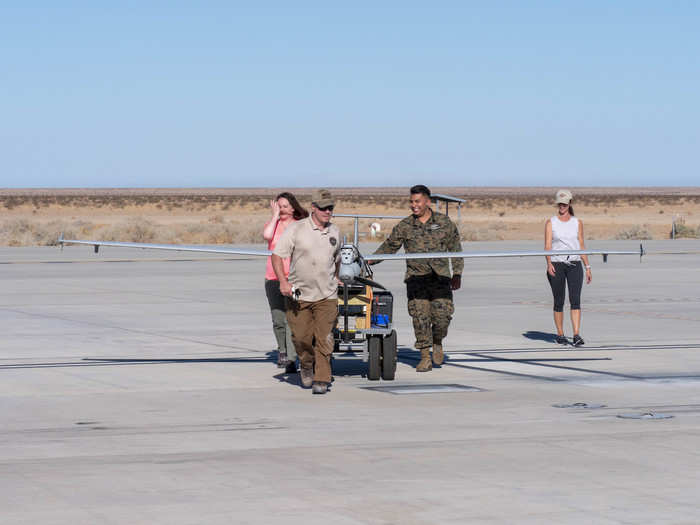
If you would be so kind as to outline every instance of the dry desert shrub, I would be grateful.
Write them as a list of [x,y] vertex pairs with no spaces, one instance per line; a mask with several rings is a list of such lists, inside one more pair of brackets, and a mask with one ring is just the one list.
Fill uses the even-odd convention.
[[648,225],[640,226],[636,225],[631,228],[624,230],[618,232],[615,236],[615,240],[647,240],[652,239],[652,236],[648,229]]
[[262,242],[262,230],[264,218],[248,218],[227,221],[222,219],[218,222],[204,221],[200,222],[175,224],[166,226],[145,218],[136,217],[113,225],[98,225],[83,221],[59,221],[43,222],[24,219],[11,220],[0,223],[0,245],[11,246],[47,246],[56,245],[59,237],[62,233],[64,238],[130,242],[178,244],[253,244]]
[[162,242],[163,234],[159,231],[159,226],[153,222],[147,219],[136,217],[110,227],[101,232],[101,240],[111,241],[134,242],[141,242],[145,243]]
[[504,234],[510,227],[505,223],[495,222],[497,223],[491,223],[481,226],[477,226],[473,224],[465,223],[458,225],[462,242],[463,241],[486,241],[505,240],[505,235]]
[[96,228],[94,224],[83,221],[74,221],[70,222],[57,220],[46,223],[21,219],[5,221],[0,225],[0,245],[13,246],[53,246],[57,244],[58,239],[61,234],[66,238],[77,238],[92,235]]
[[115,226],[106,231],[103,238],[107,240],[118,240],[128,242],[166,243],[167,244],[222,244],[255,243],[262,242],[262,228],[264,221],[247,219],[216,222],[205,221],[189,223],[174,224],[166,226],[144,219],[133,219]]
[[173,227],[173,233],[176,243],[191,244],[233,244],[246,241],[238,240],[238,226],[230,223],[210,224],[212,223],[191,223]]
[[[254,189],[182,189],[47,190],[28,190],[21,192],[0,189],[0,209],[4,214],[0,223],[0,245],[24,246],[54,244],[62,231],[67,238],[189,244],[216,244],[261,243],[262,226],[269,216],[269,202],[282,188]],[[436,192],[458,196],[467,200],[462,207],[462,222],[458,222],[464,241],[541,238],[541,220],[551,206],[555,188],[480,189],[476,188],[432,188]],[[596,238],[643,238],[664,236],[669,228],[668,222],[662,225],[663,217],[683,211],[687,215],[700,213],[689,206],[700,203],[700,191],[682,192],[661,190],[652,192],[590,189],[576,193],[577,202],[584,207],[584,215],[603,220],[613,215],[615,222],[629,225],[649,223],[622,231],[622,227],[608,220],[595,229]],[[407,216],[409,212],[407,187],[397,188],[340,188],[335,191],[338,212]],[[397,220],[362,219],[359,229],[363,240],[383,241]],[[291,188],[302,205],[308,207],[311,200],[311,188]],[[697,226],[679,225],[677,237],[700,237]],[[350,240],[353,235],[352,220],[340,218],[335,222]],[[382,223],[379,235],[373,238],[369,234],[369,225],[374,222]],[[450,205],[450,215],[455,220],[454,207]]]
[[25,246],[34,244],[33,240],[34,236],[32,224],[31,222],[25,219],[16,219],[18,220],[4,221],[0,227],[0,239],[4,245],[11,246]]
[[[676,221],[675,226],[675,238],[700,238],[700,226],[694,228],[685,224],[685,219],[681,218]],[[674,238],[674,233],[673,228],[669,233],[669,238]]]

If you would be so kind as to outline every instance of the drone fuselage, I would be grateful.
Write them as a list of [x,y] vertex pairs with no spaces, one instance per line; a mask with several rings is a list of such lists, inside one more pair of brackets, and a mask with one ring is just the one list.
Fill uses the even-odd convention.
[[351,244],[346,244],[341,247],[340,256],[340,262],[338,274],[339,279],[345,284],[349,284],[355,281],[356,277],[362,277],[363,272],[362,267],[362,260],[356,247]]

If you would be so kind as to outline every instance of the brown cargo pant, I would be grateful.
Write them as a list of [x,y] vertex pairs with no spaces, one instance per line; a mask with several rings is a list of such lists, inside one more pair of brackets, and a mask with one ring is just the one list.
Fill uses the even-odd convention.
[[334,344],[332,331],[336,324],[338,308],[337,299],[326,299],[314,302],[300,301],[294,301],[288,298],[287,319],[292,332],[292,338],[302,369],[314,369],[313,381],[331,383],[331,370],[330,359]]

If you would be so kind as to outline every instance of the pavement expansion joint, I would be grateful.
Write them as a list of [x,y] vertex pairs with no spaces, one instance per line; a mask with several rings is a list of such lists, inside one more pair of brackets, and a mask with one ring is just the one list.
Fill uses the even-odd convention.
[[625,419],[640,419],[647,420],[651,419],[655,420],[662,419],[670,419],[676,417],[671,414],[658,413],[650,412],[644,412],[642,413],[626,413],[617,415],[618,418]]
[[358,388],[388,393],[396,395],[425,394],[450,393],[483,392],[483,389],[467,385],[457,384],[411,384],[407,385],[371,386],[362,386]]
[[553,404],[552,407],[559,408],[570,408],[591,409],[595,409],[604,408],[608,405],[580,402],[568,404]]

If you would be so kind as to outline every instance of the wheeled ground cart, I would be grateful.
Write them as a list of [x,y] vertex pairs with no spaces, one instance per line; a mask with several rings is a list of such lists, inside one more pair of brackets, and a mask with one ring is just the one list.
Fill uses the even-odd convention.
[[394,380],[397,361],[397,333],[392,327],[393,309],[393,295],[388,290],[375,290],[370,285],[351,284],[339,286],[338,303],[338,322],[334,332],[334,352],[345,352],[362,351],[362,360],[367,363],[367,379],[372,380]]

